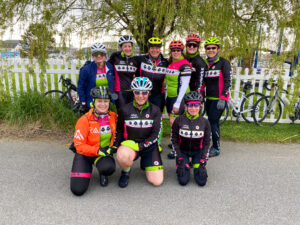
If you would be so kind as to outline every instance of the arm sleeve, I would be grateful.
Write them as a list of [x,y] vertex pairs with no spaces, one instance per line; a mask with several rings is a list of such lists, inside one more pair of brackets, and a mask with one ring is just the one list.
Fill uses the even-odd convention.
[[160,110],[158,107],[155,107],[153,111],[154,111],[153,119],[153,123],[151,135],[143,141],[144,142],[139,143],[139,151],[142,151],[148,149],[146,148],[151,148],[153,144],[155,144],[158,140],[160,136],[162,124],[162,118]]
[[85,117],[87,116],[82,116],[77,122],[76,126],[75,127],[75,131],[73,141],[74,141],[74,145],[76,149],[77,153],[81,154],[82,155],[89,156],[91,157],[98,156],[98,151],[99,147],[95,146],[90,146],[92,145],[87,144],[87,139],[89,132],[89,123],[87,118]]
[[209,150],[211,135],[211,130],[210,123],[205,118],[205,126],[203,142],[203,146],[202,150],[201,159],[205,161],[206,162],[208,160],[209,154],[208,155]]
[[77,90],[79,97],[79,101],[81,102],[85,102],[86,100],[85,92],[88,74],[87,69],[84,67],[83,66],[80,70],[78,84]]
[[116,134],[114,144],[114,146],[119,147],[121,143],[124,139],[124,114],[122,109],[121,108],[118,114],[117,123]]
[[179,117],[177,117],[174,122],[172,126],[171,139],[172,144],[175,151],[176,151],[177,155],[180,155],[181,153],[179,145]]
[[182,100],[189,85],[190,79],[192,77],[188,76],[181,76],[180,79],[180,85],[181,83],[178,95],[175,104],[174,102],[174,107],[179,108]]
[[230,88],[232,84],[232,71],[230,63],[226,60],[225,59],[224,65],[222,70],[224,86],[223,85],[223,90],[222,90],[220,98],[226,100],[227,100],[227,96]]
[[199,78],[197,82],[197,91],[200,91],[203,85],[203,82],[205,71],[206,66],[204,65],[206,65],[204,61],[202,65],[200,62],[198,66],[199,68]]

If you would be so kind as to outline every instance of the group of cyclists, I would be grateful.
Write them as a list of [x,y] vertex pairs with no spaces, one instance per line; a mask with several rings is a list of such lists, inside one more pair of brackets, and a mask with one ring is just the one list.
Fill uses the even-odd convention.
[[[106,60],[107,51],[105,45],[101,43],[96,43],[91,46],[93,61],[80,69],[78,85],[78,93],[82,109],[87,111],[78,121],[75,127],[74,140],[75,154],[71,174],[71,191],[76,195],[83,195],[88,188],[93,166],[97,167],[100,177],[100,186],[108,186],[108,176],[114,173],[116,167],[114,153],[118,164],[122,170],[118,185],[124,189],[129,183],[132,163],[140,157],[140,166],[145,172],[147,181],[155,186],[162,185],[164,177],[160,143],[162,132],[162,113],[165,106],[168,114],[171,127],[171,151],[167,157],[171,159],[176,158],[176,171],[179,184],[185,185],[189,182],[191,166],[193,169],[194,179],[199,186],[204,186],[207,181],[206,163],[209,157],[220,155],[220,131],[218,122],[222,114],[229,96],[229,89],[231,85],[231,66],[227,60],[219,56],[220,43],[217,38],[208,38],[204,44],[207,59],[202,58],[199,53],[200,39],[199,35],[191,33],[186,39],[186,44],[179,40],[172,40],[169,46],[170,54],[167,60],[161,53],[162,41],[157,37],[153,37],[148,40],[148,52],[143,55],[133,56],[133,38],[128,35],[122,36],[119,40],[120,51],[113,53],[110,58]],[[200,109],[205,97],[207,119],[199,115]],[[211,137],[213,143],[210,148]]]

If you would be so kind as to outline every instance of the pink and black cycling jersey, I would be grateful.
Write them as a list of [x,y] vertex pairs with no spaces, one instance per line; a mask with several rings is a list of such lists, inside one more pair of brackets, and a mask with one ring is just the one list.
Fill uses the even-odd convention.
[[176,118],[172,126],[172,134],[171,138],[173,146],[177,154],[179,155],[181,154],[181,150],[187,152],[201,152],[201,160],[207,161],[210,142],[211,130],[209,122],[206,118],[198,115],[194,117],[186,113]]
[[205,61],[207,65],[207,70],[205,71],[204,78],[203,80],[206,88],[206,97],[209,99],[222,99],[228,101],[229,95],[229,91],[232,84],[232,71],[230,63],[225,59],[221,57],[220,57],[212,64],[208,64],[207,60],[205,60]]
[[136,74],[137,70],[138,64],[136,60],[133,56],[128,57],[127,58],[123,52],[116,52],[114,53],[113,53],[108,61],[109,62],[114,65],[115,76],[114,87],[115,91],[123,91],[130,90],[131,88],[131,82],[134,78]]
[[191,64],[185,59],[182,59],[176,62],[171,62],[169,66],[168,67],[166,75],[167,89],[167,96],[170,97],[177,97],[181,91],[184,91],[185,94],[186,90],[181,90],[182,88],[181,89],[182,84],[180,80],[181,77],[189,77],[191,76],[192,68]]
[[168,62],[161,54],[159,58],[160,59],[154,60],[152,61],[149,56],[150,55],[140,55],[142,56],[137,56],[135,57],[137,60],[139,64],[139,75],[143,77],[147,77],[151,80],[152,84],[153,87],[151,91],[151,95],[156,95],[161,94],[165,91],[163,86],[166,72],[167,72]]

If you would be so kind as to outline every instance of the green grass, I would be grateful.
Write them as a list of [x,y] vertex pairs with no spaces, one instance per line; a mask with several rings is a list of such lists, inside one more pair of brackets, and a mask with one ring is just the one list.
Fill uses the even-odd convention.
[[[233,141],[242,142],[257,142],[263,143],[261,142],[270,143],[268,142],[277,143],[300,143],[300,124],[278,124],[273,127],[262,127],[255,125],[257,124],[251,123],[241,122],[237,123],[233,121],[227,121],[221,125],[220,130],[221,128],[221,140]],[[164,128],[163,129],[163,136],[165,137],[169,136],[170,132],[170,126],[168,120],[164,120],[163,123]]]
[[[11,103],[10,98],[4,94],[0,94],[0,122],[3,122],[21,127],[25,126],[32,123],[37,123],[45,129],[60,130],[72,134],[77,120],[76,116],[63,102],[49,98],[47,98],[40,94],[28,92],[29,93],[24,94],[17,98],[14,98],[14,103]],[[273,127],[260,127],[252,123],[241,122],[237,123],[232,121],[226,121],[221,127],[221,140],[244,142],[251,142],[296,143],[300,143],[300,124],[278,124]],[[167,138],[170,134],[170,129],[169,120],[165,119],[163,121],[163,136]]]
[[2,98],[0,100],[0,119],[6,123],[22,127],[28,124],[33,123],[39,123],[43,128],[48,129],[59,129],[66,132],[71,131],[73,132],[74,128],[77,118],[73,111],[67,107],[66,107],[65,103],[55,99],[47,98],[40,94],[30,92],[21,95],[17,98],[15,98],[13,104],[8,97]]

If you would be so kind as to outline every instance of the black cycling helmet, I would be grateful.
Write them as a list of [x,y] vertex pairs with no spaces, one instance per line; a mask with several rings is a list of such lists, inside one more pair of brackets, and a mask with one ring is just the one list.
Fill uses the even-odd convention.
[[184,98],[184,102],[186,103],[190,101],[198,101],[202,102],[203,99],[201,94],[200,93],[195,91],[192,91],[190,92],[186,94],[185,94]]
[[116,100],[118,99],[118,95],[111,90],[106,87],[102,86],[98,86],[100,87],[95,87],[91,89],[90,94],[90,95],[92,98],[94,102],[94,99],[109,99]]
[[107,88],[103,86],[99,86],[99,87],[92,88],[90,92],[90,96],[94,99],[94,98],[99,99],[110,99],[110,96],[108,92],[108,88]]

